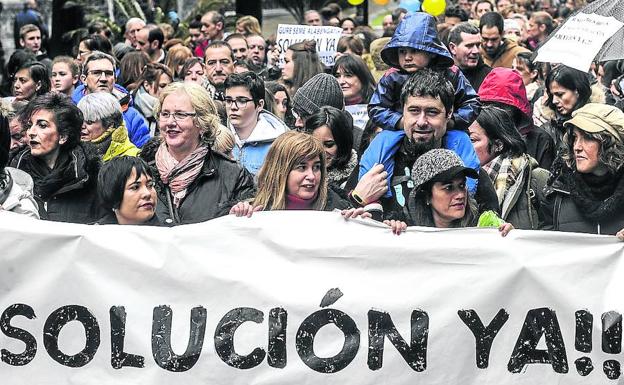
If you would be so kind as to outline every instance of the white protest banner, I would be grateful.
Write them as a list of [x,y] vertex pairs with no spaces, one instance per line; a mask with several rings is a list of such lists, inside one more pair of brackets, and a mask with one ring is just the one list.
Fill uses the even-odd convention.
[[363,130],[367,123],[369,119],[368,110],[367,111],[368,105],[366,104],[359,104],[353,105],[345,106],[345,110],[349,112],[353,118],[353,122],[354,126],[358,127]]
[[279,59],[279,66],[283,68],[284,62],[284,56],[289,46],[307,40],[315,40],[317,52],[322,63],[327,66],[333,66],[337,49],[337,45],[342,33],[342,29],[338,27],[279,24],[277,29],[276,40],[276,44],[279,49],[280,54]]
[[611,237],[513,230],[505,239],[494,229],[433,230],[413,229],[397,237],[385,226],[346,221],[336,213],[285,212],[255,213],[253,218],[226,217],[205,223],[171,228],[120,226],[90,226],[34,221],[9,213],[0,213],[0,294],[1,384],[146,384],[242,384],[372,385],[377,384],[472,385],[493,384],[611,384],[620,375],[624,273],[624,244]]
[[607,17],[595,14],[590,14],[580,13],[565,21],[565,24],[538,50],[538,54],[535,61],[540,62],[560,63],[584,72],[588,71],[593,60],[600,50],[605,41],[615,34],[624,24],[612,17]]

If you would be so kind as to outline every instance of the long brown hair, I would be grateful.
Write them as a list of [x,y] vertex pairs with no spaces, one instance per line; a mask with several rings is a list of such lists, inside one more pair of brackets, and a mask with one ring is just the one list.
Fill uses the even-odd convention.
[[319,157],[321,164],[321,179],[317,197],[312,206],[315,210],[323,210],[327,202],[327,185],[325,152],[320,141],[311,135],[294,131],[290,131],[281,135],[274,141],[269,150],[263,165],[258,174],[258,191],[254,202],[255,206],[262,205],[265,210],[281,210],[286,208],[287,182],[289,174],[300,162]]
[[293,52],[292,59],[294,63],[292,79],[287,81],[290,95],[294,96],[297,90],[310,79],[317,74],[324,72],[323,66],[316,51],[316,42],[313,40],[306,40],[291,45],[287,48]]

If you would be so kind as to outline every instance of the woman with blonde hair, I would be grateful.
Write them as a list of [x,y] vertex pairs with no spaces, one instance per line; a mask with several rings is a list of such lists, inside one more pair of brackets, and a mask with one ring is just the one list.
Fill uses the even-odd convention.
[[260,24],[257,18],[247,15],[239,18],[236,22],[236,32],[244,35],[245,36],[252,34],[262,35]]
[[253,177],[243,168],[226,156],[213,150],[213,143],[219,124],[216,107],[208,91],[197,84],[174,82],[169,85],[160,93],[155,111],[159,121],[160,135],[146,144],[140,155],[152,167],[159,202],[156,214],[166,223],[181,224],[203,222],[227,214],[234,203],[252,197],[254,192]]
[[289,131],[281,135],[274,141],[269,150],[265,161],[258,174],[258,191],[252,203],[240,202],[231,209],[230,213],[239,216],[251,216],[253,212],[261,210],[308,210],[331,211],[336,208],[345,209],[349,207],[349,203],[332,190],[328,188],[325,150],[319,140],[308,134],[293,131]]

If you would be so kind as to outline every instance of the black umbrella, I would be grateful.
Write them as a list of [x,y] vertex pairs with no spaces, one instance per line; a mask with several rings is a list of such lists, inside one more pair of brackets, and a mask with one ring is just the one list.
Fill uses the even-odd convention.
[[[581,11],[584,13],[593,13],[604,16],[611,16],[620,21],[624,22],[624,0],[599,0],[585,6]],[[612,60],[624,59],[624,28],[620,28],[609,40],[607,40],[599,52],[596,57],[600,62]]]

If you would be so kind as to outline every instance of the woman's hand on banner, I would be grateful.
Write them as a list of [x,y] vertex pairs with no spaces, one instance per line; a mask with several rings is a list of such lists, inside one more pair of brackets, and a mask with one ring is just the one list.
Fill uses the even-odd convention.
[[248,202],[238,202],[238,203],[232,207],[229,213],[230,215],[234,215],[238,217],[242,217],[245,216],[249,218],[251,217],[253,213],[261,210],[264,208],[260,205],[256,206],[255,207]]
[[514,226],[510,223],[503,223],[498,227],[498,231],[499,231],[502,237],[505,237],[510,231],[514,229]]
[[403,232],[405,232],[407,228],[407,224],[405,222],[397,220],[384,220],[383,223],[391,227],[392,231],[395,235],[399,235]]
[[372,215],[368,212],[365,211],[364,208],[354,208],[350,209],[342,210],[341,213],[342,216],[345,220],[358,218],[359,217],[363,219],[372,218]]

